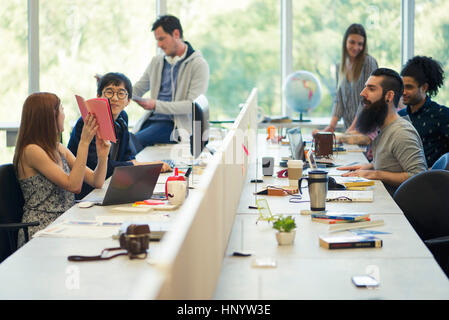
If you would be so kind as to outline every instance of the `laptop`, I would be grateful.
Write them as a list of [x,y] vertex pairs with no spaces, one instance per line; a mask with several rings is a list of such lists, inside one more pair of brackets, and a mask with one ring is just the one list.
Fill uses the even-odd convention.
[[152,195],[160,174],[162,166],[162,164],[149,164],[147,165],[123,166],[114,168],[112,176],[104,198],[94,199],[88,196],[84,200],[91,201],[98,205],[110,205],[130,203],[150,199]]
[[301,160],[305,161],[305,151],[304,153],[305,144],[303,140],[300,127],[294,127],[296,128],[292,128],[287,131],[287,135],[290,143],[291,154],[293,160]]

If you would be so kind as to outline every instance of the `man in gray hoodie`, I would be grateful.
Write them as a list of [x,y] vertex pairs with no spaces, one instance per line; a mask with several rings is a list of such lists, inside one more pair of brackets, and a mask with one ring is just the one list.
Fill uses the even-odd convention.
[[[170,15],[159,16],[152,27],[157,44],[165,53],[154,57],[138,82],[133,85],[133,100],[146,110],[133,129],[136,137],[143,147],[157,143],[171,143],[186,139],[191,135],[192,129],[191,119],[192,103],[198,96],[206,93],[209,80],[209,68],[208,64],[199,51],[194,50],[190,44],[183,39],[183,32],[179,19]],[[150,91],[150,98],[142,98],[146,91]]]

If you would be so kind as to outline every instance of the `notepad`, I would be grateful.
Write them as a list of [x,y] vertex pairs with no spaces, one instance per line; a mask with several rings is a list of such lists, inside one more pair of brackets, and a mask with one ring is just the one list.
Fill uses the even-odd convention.
[[373,192],[372,190],[362,191],[357,191],[337,190],[329,190],[327,194],[326,201],[331,202],[372,202],[373,200]]
[[329,226],[329,232],[334,232],[350,230],[355,229],[360,229],[374,227],[379,226],[383,226],[385,221],[381,219],[379,220],[363,221],[346,224],[334,224]]
[[120,225],[99,225],[95,222],[90,223],[86,223],[82,222],[77,223],[73,222],[64,222],[59,224],[55,224],[51,225],[46,228],[35,233],[32,237],[43,237],[66,238],[76,238],[99,239],[108,239],[117,234],[119,229]]
[[344,185],[348,188],[349,187],[360,187],[373,186],[375,183],[375,181],[361,177],[341,177],[341,176],[335,178],[337,183],[343,184]]

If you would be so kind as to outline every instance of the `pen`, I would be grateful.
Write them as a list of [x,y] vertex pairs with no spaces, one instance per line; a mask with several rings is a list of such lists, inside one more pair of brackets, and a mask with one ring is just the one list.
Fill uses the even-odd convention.
[[192,167],[189,167],[186,172],[185,175],[186,178],[188,178],[192,170]]
[[85,225],[94,225],[98,224],[94,221],[67,221],[66,223],[70,224]]
[[117,222],[118,223],[112,222],[103,222],[102,225],[105,226],[113,226],[120,225],[123,223],[119,223]]

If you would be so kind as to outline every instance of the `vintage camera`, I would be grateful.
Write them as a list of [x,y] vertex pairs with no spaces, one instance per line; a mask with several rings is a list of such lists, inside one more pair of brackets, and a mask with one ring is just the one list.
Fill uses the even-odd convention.
[[[108,260],[123,255],[128,255],[130,259],[145,259],[147,255],[147,251],[149,247],[150,237],[150,229],[148,224],[131,224],[129,225],[122,225],[118,236],[120,247],[108,248],[103,249],[100,255],[94,256],[88,256],[74,255],[68,256],[68,260],[74,262],[91,261]],[[113,251],[122,251],[117,254],[109,255]],[[117,239],[117,235],[112,238]],[[127,252],[123,252],[124,249]]]
[[137,258],[146,257],[147,251],[149,247],[150,237],[150,230],[149,225],[145,224],[132,224],[122,227],[120,230],[119,238],[120,248],[127,250],[128,254],[131,259]]

